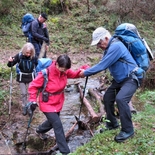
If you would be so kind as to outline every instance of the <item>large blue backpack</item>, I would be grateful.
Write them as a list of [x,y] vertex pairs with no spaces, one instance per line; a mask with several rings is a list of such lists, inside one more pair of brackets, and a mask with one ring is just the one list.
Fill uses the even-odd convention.
[[35,19],[32,14],[28,13],[26,14],[22,17],[22,21],[21,28],[24,35],[29,38],[30,41],[32,37],[30,29],[31,25],[31,22]]
[[143,69],[145,72],[149,68],[150,62],[150,60],[153,60],[153,55],[148,45],[144,39],[140,37],[140,35],[135,25],[128,23],[124,23],[120,25],[115,29],[115,34],[113,36],[114,38],[118,38],[119,40],[123,42],[123,43],[127,48],[130,52],[136,62],[138,66],[139,67]]

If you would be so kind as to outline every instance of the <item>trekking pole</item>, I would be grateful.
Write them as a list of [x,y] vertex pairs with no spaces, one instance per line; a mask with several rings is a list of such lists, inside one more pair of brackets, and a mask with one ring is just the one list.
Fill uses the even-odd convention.
[[25,150],[26,148],[26,140],[28,133],[28,131],[30,127],[30,125],[32,121],[33,113],[30,115],[30,119],[29,119],[27,128],[26,133],[24,139],[24,141],[22,145],[22,150]]
[[11,65],[11,69],[10,80],[10,92],[9,105],[9,119],[10,117],[11,111],[12,97],[12,75],[13,67]]
[[88,79],[88,76],[86,76],[85,84],[83,92],[82,101],[81,105],[80,106],[79,116],[78,121],[80,120],[81,111],[82,107],[85,94],[86,87]]

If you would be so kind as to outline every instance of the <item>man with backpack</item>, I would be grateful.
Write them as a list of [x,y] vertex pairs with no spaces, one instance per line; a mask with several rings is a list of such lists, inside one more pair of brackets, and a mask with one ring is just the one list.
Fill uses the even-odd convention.
[[[32,21],[30,30],[31,32],[32,37],[33,38],[29,39],[29,43],[30,42],[34,45],[35,49],[35,53],[37,58],[39,57],[40,52],[43,42],[47,43],[46,44],[46,51],[47,51],[49,44],[49,36],[47,28],[45,22],[48,18],[46,14],[45,13],[41,13],[38,18]],[[46,57],[46,55],[43,56]]]
[[[106,128],[110,130],[115,129],[119,127],[119,124],[114,112],[114,105],[115,101],[116,101],[119,112],[120,117],[121,129],[120,133],[114,137],[116,142],[122,142],[134,135],[134,129],[131,117],[131,112],[128,104],[139,85],[143,77],[143,72],[144,71],[139,68],[138,68],[140,72],[136,75],[135,71],[134,71],[137,66],[136,62],[135,61],[130,53],[124,44],[117,38],[112,38],[110,33],[109,32],[109,31],[102,27],[99,27],[93,32],[92,37],[92,41],[91,45],[97,45],[97,48],[102,48],[100,49],[105,50],[104,55],[102,59],[99,63],[84,71],[81,71],[81,76],[90,76],[97,73],[107,69],[108,68],[113,78],[112,82],[110,86],[107,90],[104,96],[104,102],[106,113],[106,118],[111,122],[106,122]],[[120,61],[123,60],[125,61]]]

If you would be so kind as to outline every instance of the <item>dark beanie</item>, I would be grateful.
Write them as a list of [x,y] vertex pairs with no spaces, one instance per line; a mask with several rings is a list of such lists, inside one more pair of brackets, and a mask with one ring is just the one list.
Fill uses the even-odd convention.
[[47,20],[48,18],[46,13],[41,13],[41,16],[45,19]]

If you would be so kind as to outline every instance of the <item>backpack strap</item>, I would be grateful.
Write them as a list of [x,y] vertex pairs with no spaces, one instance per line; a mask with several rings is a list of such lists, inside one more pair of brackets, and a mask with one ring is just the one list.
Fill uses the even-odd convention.
[[18,59],[17,57],[18,60],[16,61],[18,61],[16,65],[16,73],[19,74],[20,74],[19,64],[21,60],[22,53],[21,50],[18,54]]
[[129,64],[136,67],[137,68],[139,66],[135,64],[127,61],[121,58],[118,60],[124,63]]
[[[114,35],[111,40],[110,44],[115,43],[113,42],[118,42],[119,41],[123,43],[123,42],[122,38],[116,35]],[[127,61],[121,58],[117,61],[120,61],[124,63],[129,64],[136,67],[137,68],[139,66],[135,64]],[[130,52],[129,49],[130,48],[127,48],[129,52]],[[127,45],[130,46],[129,44],[132,44],[130,43]]]
[[41,70],[42,74],[43,74],[44,80],[42,92],[45,91],[46,86],[48,82],[48,71],[49,73],[48,69],[49,68]]
[[[44,92],[47,84],[48,82],[48,78],[49,72],[48,68],[46,69],[41,70],[42,73],[44,77],[44,81],[43,86],[41,90],[41,92]],[[58,95],[64,92],[64,89],[63,91],[51,93],[48,92],[48,94],[49,96]]]

